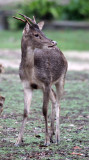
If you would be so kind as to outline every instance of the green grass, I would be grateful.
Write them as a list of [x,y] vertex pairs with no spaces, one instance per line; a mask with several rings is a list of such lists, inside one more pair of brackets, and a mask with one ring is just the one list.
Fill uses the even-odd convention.
[[[46,30],[48,31],[44,31],[44,32],[48,38],[52,39],[53,40],[57,41],[58,45],[58,47],[62,50],[89,50],[89,31],[87,30]],[[22,33],[22,31],[1,31],[0,34],[0,48],[5,49],[3,48],[14,49],[20,48]]]
[[[2,93],[6,98],[3,113],[1,118],[0,116],[0,158],[5,160],[9,159],[18,160],[26,160],[24,159],[30,160],[30,159],[34,160],[38,159],[49,160],[76,160],[74,159],[81,160],[88,160],[89,158],[89,76],[88,72],[68,72],[67,75],[65,87],[65,93],[63,98],[61,101],[61,141],[59,145],[51,144],[50,146],[46,147],[42,147],[41,144],[43,144],[45,134],[44,133],[44,127],[45,127],[44,123],[44,119],[42,115],[42,94],[39,90],[35,91],[34,92],[31,106],[31,110],[26,127],[25,126],[24,143],[22,146],[18,147],[14,147],[14,144],[16,140],[18,133],[20,125],[21,126],[23,110],[24,106],[23,99],[23,91],[21,83],[18,76],[17,72],[13,73],[13,71],[9,69],[9,73],[1,75],[0,84],[0,89]],[[74,149],[75,145],[76,146],[80,147],[80,149]],[[71,154],[74,152],[74,153],[78,153],[81,155],[76,155]],[[35,136],[38,134],[39,138]],[[49,114],[50,112],[50,106],[49,108]],[[49,115],[49,121],[50,119],[50,113]]]
[[0,48],[3,49],[16,49],[20,48],[21,41],[21,37],[22,35],[21,31],[0,31]]

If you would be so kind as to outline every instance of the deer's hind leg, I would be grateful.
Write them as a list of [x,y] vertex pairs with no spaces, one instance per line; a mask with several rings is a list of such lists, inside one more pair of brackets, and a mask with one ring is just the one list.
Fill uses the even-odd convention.
[[50,99],[52,103],[51,112],[51,129],[50,142],[54,143],[53,142],[53,135],[55,135],[54,120],[55,122],[55,111],[56,99],[56,95],[53,89],[51,89],[50,94]]
[[60,141],[60,101],[63,94],[64,86],[64,84],[65,78],[63,74],[59,80],[59,82],[57,82],[55,86],[56,86],[56,106],[55,104],[56,108],[55,106],[56,112],[56,143],[57,145]]
[[24,108],[23,119],[21,127],[19,133],[17,141],[15,145],[17,146],[22,142],[24,131],[25,126],[29,112],[30,107],[31,103],[32,95],[32,89],[30,87],[29,82],[25,81],[21,82],[23,83],[24,91]]

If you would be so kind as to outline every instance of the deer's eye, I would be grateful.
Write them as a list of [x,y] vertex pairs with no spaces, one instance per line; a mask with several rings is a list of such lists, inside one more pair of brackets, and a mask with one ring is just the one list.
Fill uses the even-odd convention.
[[33,35],[36,37],[39,37],[39,35],[37,34]]

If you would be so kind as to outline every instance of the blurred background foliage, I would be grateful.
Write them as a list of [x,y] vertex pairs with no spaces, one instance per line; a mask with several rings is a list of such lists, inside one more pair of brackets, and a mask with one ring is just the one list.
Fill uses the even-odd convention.
[[[24,4],[17,6],[18,10],[16,10],[20,13],[22,13],[32,18],[33,15],[35,15],[37,20],[49,20],[47,21],[56,20],[74,20],[78,21],[80,20],[89,21],[89,1],[87,0],[70,0],[70,2],[68,4],[64,5],[59,2],[59,0],[51,1],[53,0],[31,0],[33,1],[26,0]],[[23,28],[24,24],[20,21],[15,21],[13,22],[12,18],[9,18],[9,22],[12,29],[14,25],[14,28]],[[17,14],[16,16],[18,16]]]
[[64,19],[73,20],[89,20],[89,0],[71,0],[70,3],[65,6],[64,6],[62,14],[64,17],[63,16]]

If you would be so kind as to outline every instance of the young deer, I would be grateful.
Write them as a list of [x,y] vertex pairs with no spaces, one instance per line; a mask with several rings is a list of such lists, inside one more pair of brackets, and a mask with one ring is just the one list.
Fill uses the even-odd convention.
[[[29,112],[29,108],[31,104],[32,94],[33,90],[36,89],[41,89],[43,92],[43,113],[45,121],[45,145],[49,145],[51,141],[52,142],[53,142],[54,128],[55,112],[56,110],[56,131],[55,133],[56,137],[56,141],[57,145],[60,140],[59,120],[60,106],[60,102],[61,96],[63,92],[65,77],[67,69],[67,63],[66,59],[61,51],[57,48],[56,44],[58,43],[47,38],[46,38],[42,31],[41,31],[44,24],[44,22],[43,21],[37,24],[35,19],[33,16],[33,20],[28,17],[24,15],[21,14],[19,15],[23,16],[25,20],[15,17],[14,18],[22,21],[26,23],[25,27],[23,31],[23,35],[21,43],[22,56],[21,61],[19,72],[20,77],[24,88],[24,112],[22,125],[19,134],[16,144],[17,145],[19,145],[22,141],[25,126]],[[48,108],[49,100],[51,100],[52,104],[51,126],[51,133],[49,136],[48,127]],[[52,84],[56,86],[56,94],[52,88]]]

